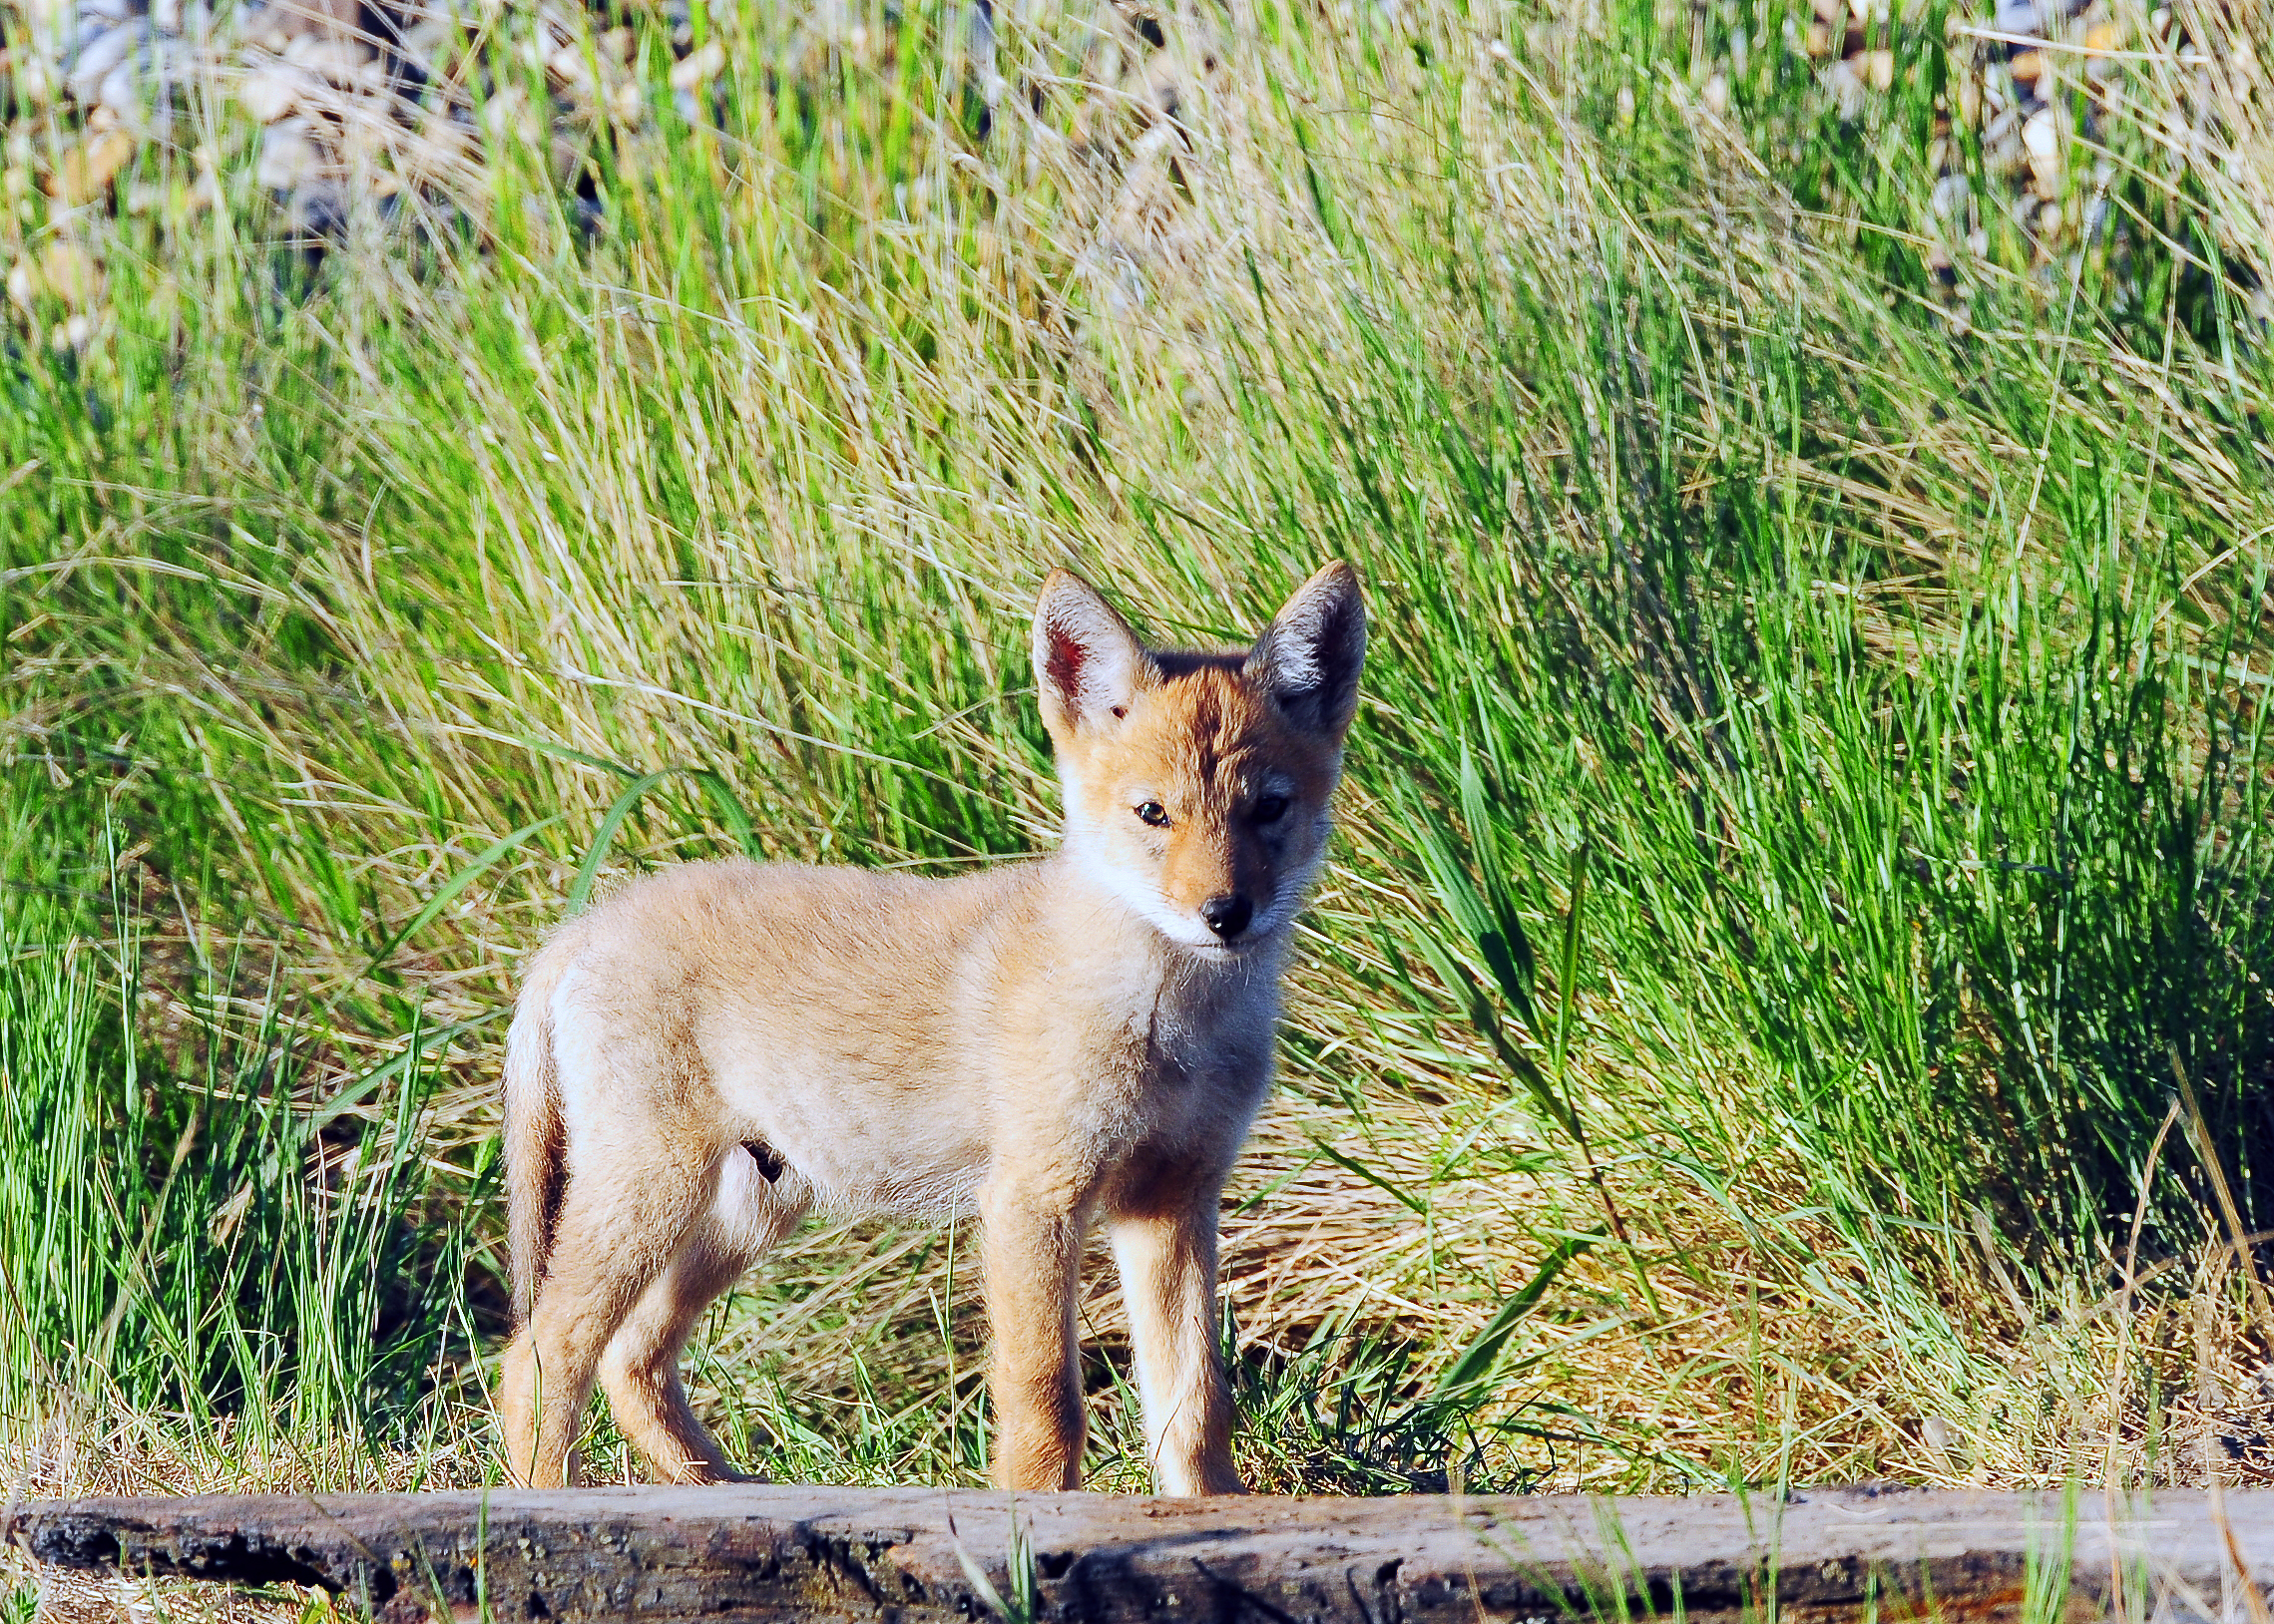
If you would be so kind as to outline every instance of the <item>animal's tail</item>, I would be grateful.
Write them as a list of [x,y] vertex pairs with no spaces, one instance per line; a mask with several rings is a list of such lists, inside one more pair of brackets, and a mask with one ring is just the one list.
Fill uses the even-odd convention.
[[503,1076],[506,1181],[514,1313],[517,1325],[527,1323],[550,1256],[566,1183],[566,1138],[555,1049],[553,1000],[558,985],[576,958],[570,928],[535,957],[508,1034]]

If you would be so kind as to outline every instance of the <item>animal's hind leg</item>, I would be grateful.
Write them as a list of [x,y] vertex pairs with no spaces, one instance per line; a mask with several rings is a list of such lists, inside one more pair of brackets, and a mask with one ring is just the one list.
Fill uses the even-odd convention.
[[802,1181],[772,1162],[775,1177],[761,1180],[754,1152],[728,1151],[710,1212],[697,1221],[681,1252],[647,1290],[610,1343],[601,1361],[601,1377],[617,1425],[667,1482],[703,1483],[741,1478],[688,1406],[680,1366],[685,1343],[704,1310],[799,1220],[807,1204]]
[[526,1486],[564,1486],[573,1479],[573,1453],[603,1352],[645,1294],[684,1248],[711,1182],[706,1173],[659,1155],[616,1163],[602,1177],[594,1171],[570,1178],[552,1248],[528,1323],[506,1353],[500,1398],[513,1476]]

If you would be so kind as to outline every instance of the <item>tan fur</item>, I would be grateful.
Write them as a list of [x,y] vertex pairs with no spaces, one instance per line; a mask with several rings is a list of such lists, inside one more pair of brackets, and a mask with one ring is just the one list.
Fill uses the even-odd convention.
[[1012,1489],[1077,1487],[1085,1435],[1074,1310],[1087,1228],[1106,1223],[1130,1312],[1148,1447],[1163,1492],[1239,1492],[1215,1331],[1216,1217],[1222,1183],[1270,1083],[1281,967],[1292,921],[1321,858],[1363,651],[1364,618],[1354,575],[1338,563],[1301,588],[1250,651],[1147,653],[1101,599],[1064,571],[1046,581],[1034,625],[1038,690],[1066,792],[1066,842],[1051,856],[953,880],[744,862],[682,866],[634,884],[557,935],[532,964],[509,1039],[505,1093],[515,1294],[524,1322],[503,1363],[501,1406],[510,1469],[525,1484],[569,1482],[584,1409],[597,1378],[623,1430],[667,1480],[704,1482],[734,1475],[685,1401],[678,1361],[698,1314],[809,1210],[981,1217],[999,1483]]

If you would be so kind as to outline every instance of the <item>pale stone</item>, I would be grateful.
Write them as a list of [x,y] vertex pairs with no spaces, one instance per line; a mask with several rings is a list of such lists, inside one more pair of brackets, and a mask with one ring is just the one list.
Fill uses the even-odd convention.
[[59,85],[55,68],[45,57],[34,52],[18,53],[11,65],[9,84],[16,96],[29,107],[42,108],[52,102]]
[[1832,64],[1825,71],[1823,83],[1832,96],[1841,119],[1851,122],[1861,117],[1865,105],[1866,91],[1864,82],[1851,62],[1843,60]]
[[299,35],[289,41],[283,54],[286,62],[309,73],[347,80],[372,57],[372,51],[362,41],[321,31],[310,31]]
[[725,65],[726,57],[723,43],[714,39],[674,67],[669,77],[670,86],[675,91],[691,91],[716,75]]
[[569,89],[589,95],[594,87],[591,66],[580,44],[572,42],[559,48],[546,57],[545,66],[549,75]]
[[302,117],[292,117],[271,125],[265,134],[255,176],[258,185],[276,192],[287,192],[321,176],[325,168],[324,155],[314,139],[310,122]]
[[238,100],[255,121],[265,125],[275,123],[291,112],[308,86],[303,76],[279,62],[255,70],[246,76],[239,87]]
[[97,91],[96,100],[99,105],[112,111],[121,121],[139,124],[147,111],[140,76],[131,60],[113,69],[104,79]]
[[404,55],[423,72],[433,73],[445,62],[455,45],[464,37],[456,21],[446,17],[430,17],[408,30],[401,41]]
[[77,55],[66,80],[74,99],[89,104],[98,100],[97,93],[104,80],[113,69],[124,63],[136,44],[137,28],[132,25],[121,25],[101,33]]
[[414,184],[436,185],[463,181],[471,175],[475,159],[472,133],[442,115],[429,115],[416,134],[396,138],[392,151],[398,169]]
[[2058,197],[2062,175],[2059,133],[2052,109],[2047,108],[2037,112],[2022,127],[2022,140],[2028,155],[2029,165],[2041,197]]
[[1887,93],[1893,86],[1895,74],[1895,60],[1893,51],[1882,49],[1862,53],[1860,60],[1860,75],[1876,92]]
[[37,280],[40,290],[63,301],[72,310],[91,308],[101,297],[103,271],[91,251],[75,242],[59,238],[50,242],[40,253],[37,263]]
[[271,6],[263,6],[251,14],[244,24],[244,39],[249,44],[279,55],[288,47],[293,35],[282,14]]
[[1711,113],[1718,117],[1726,115],[1730,101],[1727,77],[1718,71],[1708,77],[1702,89],[1701,96],[1704,104]]
[[497,91],[479,106],[476,116],[483,130],[494,139],[514,139],[528,144],[540,139],[542,128],[528,96],[516,85],[509,84]]
[[102,196],[136,152],[136,140],[124,130],[112,129],[76,146],[64,155],[46,184],[47,194],[68,206],[79,206]]

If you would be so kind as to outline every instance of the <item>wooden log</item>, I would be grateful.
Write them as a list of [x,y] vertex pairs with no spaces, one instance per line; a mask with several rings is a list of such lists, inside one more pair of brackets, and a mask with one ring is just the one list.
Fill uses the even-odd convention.
[[2165,1492],[2118,1502],[2098,1493],[2022,1495],[1859,1488],[1685,1498],[1482,1497],[1167,1499],[941,1490],[739,1486],[432,1494],[83,1499],[24,1503],[0,1516],[0,1536],[45,1564],[213,1580],[317,1585],[384,1619],[816,1621],[820,1624],[954,1624],[999,1615],[1015,1624],[1547,1624],[1573,1614],[1610,1619],[1640,1610],[1712,1624],[1758,1615],[1771,1598],[1803,1624],[1930,1616],[1972,1621],[2067,1616],[2266,1621],[2264,1580],[2274,1577],[2274,1491],[2228,1492],[2221,1508],[2199,1493]]

